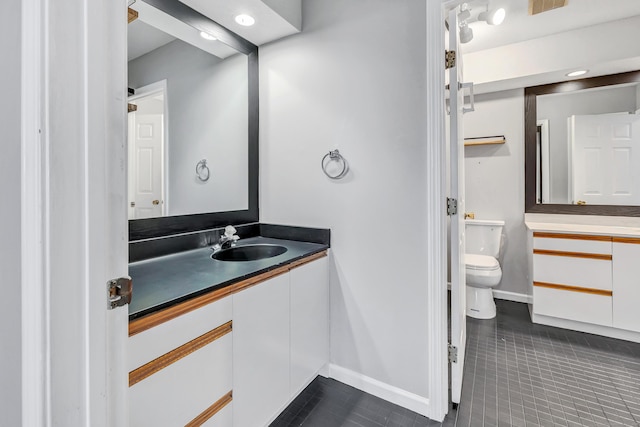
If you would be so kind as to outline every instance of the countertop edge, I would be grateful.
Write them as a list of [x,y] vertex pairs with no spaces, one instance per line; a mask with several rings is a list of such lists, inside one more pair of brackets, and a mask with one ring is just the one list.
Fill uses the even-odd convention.
[[634,227],[605,225],[585,224],[574,224],[558,223],[531,221],[525,221],[525,224],[528,229],[535,232],[554,232],[572,234],[599,235],[608,236],[631,237],[640,237],[640,228]]

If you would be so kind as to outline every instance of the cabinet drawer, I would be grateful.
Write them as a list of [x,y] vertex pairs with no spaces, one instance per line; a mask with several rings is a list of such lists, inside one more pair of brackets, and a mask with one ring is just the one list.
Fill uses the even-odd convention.
[[[540,236],[554,235],[549,233],[534,233],[533,248],[535,249],[559,251],[588,253],[597,254],[612,254],[612,246],[611,237],[607,236],[594,236],[566,235],[574,238],[565,238],[535,237]],[[584,239],[579,238],[584,236]]]
[[551,255],[533,254],[533,277],[534,282],[543,282],[564,285],[606,290],[612,290],[612,264],[611,260],[605,260]]
[[129,388],[130,416],[130,425],[134,427],[157,426],[183,426],[191,421],[232,390],[232,334],[230,333],[210,343],[144,379]]
[[128,338],[128,344],[127,369],[131,371],[182,345],[231,320],[232,316],[232,302],[231,297],[226,297],[151,328]]
[[536,314],[549,316],[605,326],[612,326],[612,297],[608,296],[592,294],[534,286],[533,293],[534,302],[532,311]]

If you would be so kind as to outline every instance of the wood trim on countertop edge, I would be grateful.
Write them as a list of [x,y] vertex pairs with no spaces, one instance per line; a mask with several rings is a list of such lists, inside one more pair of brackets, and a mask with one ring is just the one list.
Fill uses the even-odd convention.
[[187,427],[199,427],[211,418],[221,410],[229,403],[232,401],[232,391],[229,392],[200,414],[191,421],[184,426]]
[[534,286],[547,288],[567,291],[583,293],[592,294],[603,296],[612,296],[612,290],[605,290],[592,288],[588,288],[568,285],[556,284],[544,282],[538,282],[534,281],[533,284]]
[[556,238],[578,240],[606,241],[612,241],[612,236],[602,235],[578,234],[567,234],[561,233],[543,232],[533,231],[533,237],[544,238]]
[[640,237],[613,237],[613,242],[616,243],[636,244],[640,244]]
[[286,273],[295,268],[316,260],[327,256],[327,250],[311,255],[272,270],[213,291],[167,308],[133,320],[129,322],[129,336],[135,335],[165,322],[214,302],[228,296],[241,291],[273,277]]
[[612,254],[599,254],[578,252],[560,251],[554,250],[534,249],[533,252],[534,254],[556,256],[582,258],[601,260],[612,261]]
[[130,387],[192,353],[229,333],[232,331],[232,320],[194,339],[171,351],[157,358],[134,370],[129,373],[129,387]]

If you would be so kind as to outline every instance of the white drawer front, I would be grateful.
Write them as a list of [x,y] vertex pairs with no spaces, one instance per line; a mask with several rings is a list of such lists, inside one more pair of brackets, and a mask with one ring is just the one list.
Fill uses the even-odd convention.
[[229,333],[137,383],[129,388],[130,416],[130,427],[165,426],[183,426],[195,418],[232,389],[232,334]]
[[533,295],[534,299],[533,310],[535,314],[543,315],[582,322],[607,326],[612,326],[612,297],[608,296],[598,295],[569,291],[538,287],[534,286]]
[[534,282],[544,282],[556,284],[598,289],[607,290],[612,290],[612,264],[611,260],[605,260],[549,255],[533,254],[533,268]]
[[599,254],[612,254],[612,245],[611,241],[587,240],[553,238],[546,238],[534,237],[533,242],[534,249],[552,250],[570,252],[577,252]]
[[226,297],[222,299],[185,314],[128,338],[128,345],[127,368],[131,371],[184,344],[231,320],[232,316],[232,297]]
[[232,418],[233,413],[232,408],[233,403],[231,400],[227,405],[211,418],[201,425],[204,427],[230,427],[233,425]]

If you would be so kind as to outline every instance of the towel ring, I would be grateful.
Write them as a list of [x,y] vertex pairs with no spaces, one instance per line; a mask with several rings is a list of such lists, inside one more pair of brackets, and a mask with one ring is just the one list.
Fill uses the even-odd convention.
[[200,181],[205,182],[209,180],[210,175],[210,171],[207,165],[207,161],[206,159],[202,159],[197,163],[196,168],[196,173],[197,177]]
[[[348,170],[348,166],[347,162],[341,154],[340,154],[338,149],[331,151],[325,155],[322,159],[321,164],[323,171],[328,178],[336,180],[343,178],[347,174]],[[338,174],[331,175],[327,170],[327,166],[332,162],[337,162],[342,163],[342,168]]]

